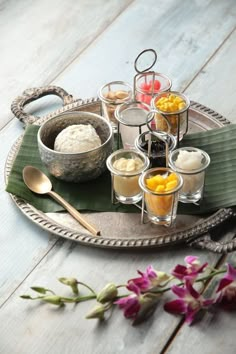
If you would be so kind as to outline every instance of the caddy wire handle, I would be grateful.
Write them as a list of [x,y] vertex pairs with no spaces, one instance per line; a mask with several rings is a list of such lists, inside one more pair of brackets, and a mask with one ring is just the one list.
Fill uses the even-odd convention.
[[[133,92],[134,98],[135,100],[136,87],[136,83],[138,75],[145,73],[153,74],[152,87],[152,97],[154,94],[154,87],[155,71],[150,71],[148,70],[152,69],[155,64],[157,60],[157,54],[155,50],[153,49],[146,49],[139,53],[134,62],[134,68],[137,74],[134,76],[133,85]],[[146,67],[142,70],[137,66],[141,64],[139,62],[142,57],[144,58],[144,55],[147,53],[152,53],[154,56],[153,61],[151,61],[150,65]]]

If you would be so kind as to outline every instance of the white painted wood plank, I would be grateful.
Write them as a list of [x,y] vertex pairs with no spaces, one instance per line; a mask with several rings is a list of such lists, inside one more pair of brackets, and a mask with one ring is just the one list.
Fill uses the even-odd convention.
[[195,81],[187,88],[186,93],[197,101],[210,107],[223,115],[232,122],[236,124],[236,104],[235,93],[236,59],[235,61],[236,51],[236,29],[218,52],[200,72]]
[[32,87],[43,85],[49,83],[53,79],[85,49],[129,4],[131,0],[112,1],[98,0],[93,1],[55,0],[48,1],[46,0],[23,0],[19,1],[3,1],[0,13],[0,26],[1,30],[0,43],[1,52],[0,61],[0,96],[1,116],[0,127],[4,125],[12,116],[9,109],[12,99],[23,91],[26,87]]
[[[85,316],[94,305],[93,301],[75,306],[68,305],[63,309],[56,309],[49,305],[27,302],[19,298],[20,294],[30,293],[30,286],[35,285],[49,287],[64,295],[71,293],[55,280],[62,276],[75,276],[80,280],[92,285],[97,291],[110,281],[123,285],[127,280],[137,276],[136,269],[144,270],[151,263],[157,270],[170,271],[177,261],[183,263],[183,257],[190,253],[190,249],[169,250],[146,252],[131,251],[127,252],[88,248],[69,242],[59,242],[50,253],[38,266],[0,311],[0,321],[5,324],[1,331],[1,343],[2,353],[12,352],[10,354],[25,353],[72,353],[76,352],[90,354],[113,354],[124,353],[128,354],[159,353],[179,321],[179,318],[172,317],[163,310],[163,304],[161,300],[153,317],[138,327],[132,327],[130,321],[126,320],[120,310],[115,310],[108,322],[100,324],[95,320],[86,320]],[[193,253],[200,255],[202,261],[214,262],[218,256],[198,251]]]
[[22,131],[22,127],[16,119],[8,125],[9,126],[1,131],[0,168],[0,209],[1,216],[0,239],[0,305],[4,302],[21,282],[50,249],[56,241],[56,237],[51,235],[39,228],[29,220],[25,218],[21,212],[14,204],[9,194],[5,192],[4,168],[7,150],[8,152],[16,139]]
[[[224,2],[220,0],[208,1],[203,0],[195,2],[176,0],[161,1],[151,0],[148,3],[144,0],[137,0],[109,26],[108,30],[103,32],[94,43],[90,46],[80,55],[52,82],[64,88],[76,98],[86,98],[96,96],[100,86],[108,82],[116,80],[124,80],[132,84],[135,73],[134,66],[134,61],[139,52],[147,48],[154,48],[158,54],[158,59],[154,69],[169,76],[173,82],[172,89],[182,91],[189,84],[228,36],[235,27],[236,5],[235,0],[228,0]],[[61,102],[55,104],[55,99],[48,98],[45,106],[40,102],[28,106],[28,111],[36,115],[40,112],[41,116],[51,110],[55,110]],[[190,95],[191,99],[197,101],[199,96],[194,92]],[[225,17],[228,21],[221,21]]]
[[[58,77],[54,80],[55,84],[63,87],[76,97],[86,98],[97,95],[98,88],[106,82],[117,80],[124,80],[132,83],[135,72],[133,66],[134,60],[138,53],[147,48],[154,48],[158,54],[157,64],[155,66],[155,70],[166,74],[172,79],[173,83],[172,89],[183,90],[214,53],[235,26],[236,4],[234,0],[223,1],[219,0],[211,1],[192,1],[172,0],[164,1],[148,0],[137,0],[129,7],[129,11],[125,12],[90,46]],[[191,99],[195,99],[194,94]]]

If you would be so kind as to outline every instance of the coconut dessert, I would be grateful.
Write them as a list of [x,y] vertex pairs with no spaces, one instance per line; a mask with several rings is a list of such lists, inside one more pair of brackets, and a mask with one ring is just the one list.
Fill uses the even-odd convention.
[[[180,169],[185,170],[183,171],[189,172],[200,169],[202,166],[202,153],[199,151],[190,151],[182,150],[184,151],[180,151],[177,159],[175,162],[175,166]],[[182,188],[182,192],[185,193],[193,193],[198,190],[202,186],[204,177],[204,175],[200,173],[198,174],[183,175],[184,183]]]
[[93,126],[90,124],[80,124],[74,125],[69,126],[61,131],[57,136],[55,140],[54,146],[54,150],[59,152],[68,153],[80,153],[89,151],[101,146],[101,140]]

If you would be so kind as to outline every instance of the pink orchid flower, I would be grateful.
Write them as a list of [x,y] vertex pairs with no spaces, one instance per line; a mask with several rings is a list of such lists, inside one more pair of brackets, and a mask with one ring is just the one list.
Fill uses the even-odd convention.
[[208,264],[207,262],[201,265],[199,260],[198,257],[194,256],[188,256],[184,258],[186,265],[176,265],[176,266],[171,273],[172,275],[181,280],[188,279],[192,281],[192,282],[195,280],[199,273],[202,273]]
[[142,273],[144,272],[139,271],[137,272],[141,275],[140,276],[139,278],[130,279],[128,282],[127,287],[128,290],[136,292],[135,290],[134,290],[137,286],[141,292],[143,292],[154,288],[158,286],[162,283],[166,281],[171,277],[164,272],[156,271],[151,265],[147,267],[146,272]]
[[131,289],[134,293],[134,294],[125,297],[117,300],[113,303],[118,305],[120,309],[124,310],[124,315],[126,318],[130,318],[135,320],[139,318],[140,319],[145,316],[150,315],[150,310],[153,309],[157,302],[160,296],[161,295],[157,295],[153,296],[152,295],[147,293],[145,294],[141,294],[140,288],[133,283],[132,282]]
[[195,316],[201,309],[206,308],[211,305],[215,301],[212,299],[204,299],[201,294],[196,291],[193,287],[191,281],[187,278],[185,286],[181,287],[177,286],[176,285],[172,286],[172,291],[180,298],[169,302],[164,305],[164,309],[168,312],[176,314],[181,314],[185,315],[185,322],[190,325],[193,321]]
[[131,318],[135,319],[137,316],[137,315],[141,308],[141,306],[139,298],[140,297],[135,294],[133,294],[126,297],[120,299],[114,302],[114,304],[117,304],[121,310],[122,309],[124,312],[124,316],[127,318]]
[[218,287],[216,292],[220,294],[219,295],[216,301],[216,302],[221,304],[225,309],[229,309],[234,308],[236,307],[236,269],[234,268],[229,264],[227,264],[227,272],[225,276],[221,279]]
[[134,284],[132,284],[132,289],[130,290],[134,292],[134,294],[128,296],[117,300],[113,303],[118,305],[120,309],[122,309],[124,312],[124,316],[127,318],[131,318],[135,319],[137,316],[141,308],[141,295],[139,287]]

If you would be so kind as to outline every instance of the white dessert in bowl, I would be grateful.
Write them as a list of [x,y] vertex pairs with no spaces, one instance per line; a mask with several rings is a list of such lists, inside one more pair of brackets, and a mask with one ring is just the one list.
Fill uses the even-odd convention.
[[70,153],[79,153],[88,151],[96,148],[101,146],[101,140],[93,126],[90,124],[84,125],[86,124],[79,124],[77,125],[73,125],[69,126],[61,131],[57,136],[55,140],[54,146],[54,150],[61,152]]

